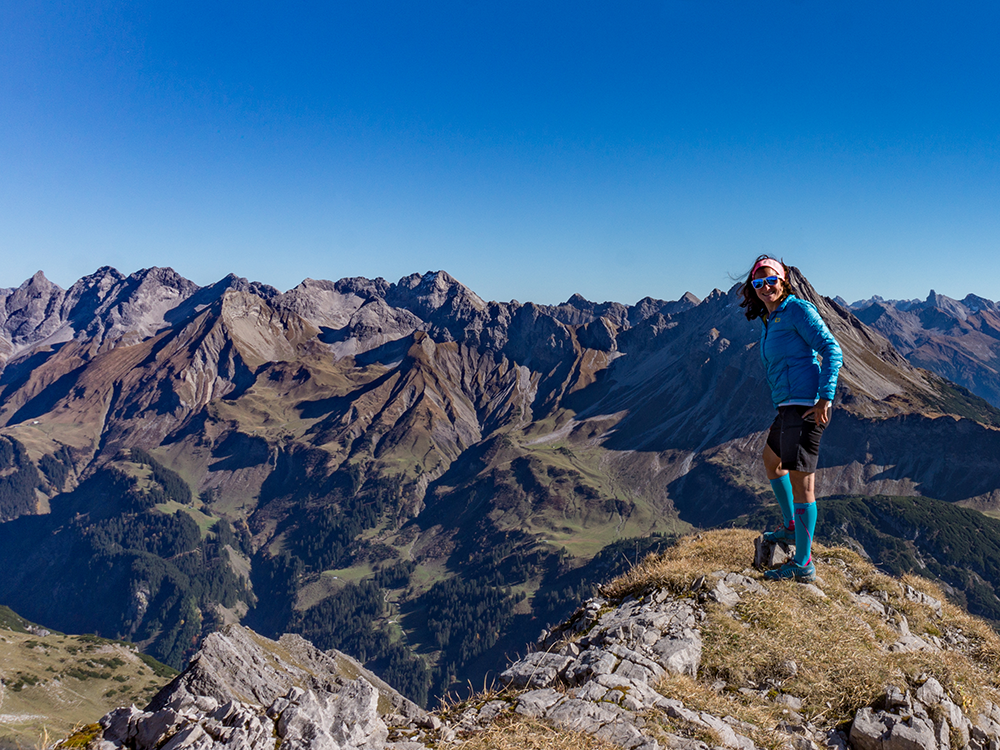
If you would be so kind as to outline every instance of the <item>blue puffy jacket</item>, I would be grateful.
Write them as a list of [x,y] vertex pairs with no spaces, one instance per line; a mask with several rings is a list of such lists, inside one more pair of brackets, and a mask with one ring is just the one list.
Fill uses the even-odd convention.
[[[838,374],[843,361],[841,348],[830,332],[814,305],[790,294],[776,310],[765,318],[760,340],[760,351],[775,407],[790,402],[813,404],[820,398],[833,401]],[[817,355],[823,356],[821,368]]]

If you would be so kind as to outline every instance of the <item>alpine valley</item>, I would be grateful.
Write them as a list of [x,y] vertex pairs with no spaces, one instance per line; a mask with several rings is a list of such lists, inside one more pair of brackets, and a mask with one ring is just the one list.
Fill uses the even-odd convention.
[[[268,638],[296,632],[321,649],[345,651],[419,704],[500,669],[545,627],[565,619],[598,583],[692,529],[764,523],[775,513],[758,457],[773,413],[756,346],[759,323],[748,323],[739,307],[739,286],[698,298],[597,304],[576,296],[559,306],[487,302],[443,271],[400,279],[307,280],[287,293],[233,276],[203,288],[162,267],[124,275],[104,267],[63,290],[39,273],[17,288],[0,292],[0,603],[46,628],[130,641],[169,666],[181,669],[210,633],[237,622]],[[977,297],[957,302],[932,294],[926,303],[845,303],[819,296],[800,273],[792,272],[799,295],[815,303],[845,351],[834,418],[825,436],[817,492],[831,503],[819,529],[901,572],[917,570],[934,577],[976,614],[1000,622],[1000,534],[988,514],[1000,512],[1000,387],[996,372],[1000,325],[996,304]]]

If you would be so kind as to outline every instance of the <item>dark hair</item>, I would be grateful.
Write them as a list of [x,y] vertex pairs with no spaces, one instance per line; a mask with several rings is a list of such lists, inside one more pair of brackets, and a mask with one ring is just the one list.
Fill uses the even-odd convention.
[[[756,259],[748,274],[741,290],[743,299],[739,306],[745,309],[746,319],[751,320],[766,317],[767,313],[767,308],[757,295],[751,283],[753,272],[753,268],[759,261],[774,258],[764,253]],[[796,293],[790,282],[790,269],[780,260],[785,276],[782,287],[783,291],[782,300]]]

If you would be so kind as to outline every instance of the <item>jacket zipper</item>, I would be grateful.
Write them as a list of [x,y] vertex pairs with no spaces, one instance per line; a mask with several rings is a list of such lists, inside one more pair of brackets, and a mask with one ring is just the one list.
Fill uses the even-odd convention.
[[[765,352],[766,341],[769,331],[768,321],[770,316],[770,312],[763,320],[764,334],[761,341],[761,356],[766,366],[768,362]],[[766,367],[765,369],[765,375],[766,373]]]

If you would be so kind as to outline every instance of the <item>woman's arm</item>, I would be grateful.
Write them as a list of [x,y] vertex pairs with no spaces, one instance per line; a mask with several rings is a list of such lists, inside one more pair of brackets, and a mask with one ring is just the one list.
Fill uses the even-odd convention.
[[818,394],[819,400],[814,408],[808,411],[816,414],[817,422],[824,424],[829,421],[830,406],[835,396],[838,374],[843,362],[842,350],[813,304],[807,303],[801,306],[802,314],[801,318],[796,324],[796,330],[814,351],[818,352],[822,358]]

